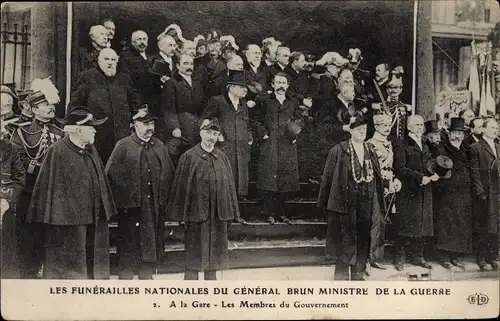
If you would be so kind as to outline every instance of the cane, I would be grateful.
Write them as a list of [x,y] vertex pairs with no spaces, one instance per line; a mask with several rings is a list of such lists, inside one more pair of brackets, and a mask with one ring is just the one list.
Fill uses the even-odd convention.
[[392,206],[392,204],[395,198],[395,194],[396,193],[392,194],[390,201],[385,214],[384,221],[388,223],[388,216]]

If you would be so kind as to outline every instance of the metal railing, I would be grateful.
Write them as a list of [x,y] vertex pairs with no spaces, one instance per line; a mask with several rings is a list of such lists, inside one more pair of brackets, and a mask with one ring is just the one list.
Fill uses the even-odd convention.
[[30,58],[30,48],[31,44],[30,39],[31,35],[28,30],[28,25],[21,26],[18,24],[14,24],[10,26],[6,23],[4,23],[1,33],[2,52],[1,71],[1,83],[10,85],[18,90],[24,90],[29,83],[30,75],[29,76],[30,68],[29,64]]

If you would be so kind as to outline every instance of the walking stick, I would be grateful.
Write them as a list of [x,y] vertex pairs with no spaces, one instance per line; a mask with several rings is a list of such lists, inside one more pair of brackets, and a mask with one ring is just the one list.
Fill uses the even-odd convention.
[[395,198],[395,193],[393,193],[391,198],[385,214],[384,219],[385,222],[388,223],[391,221],[389,220],[388,222],[388,216],[392,206],[392,204]]

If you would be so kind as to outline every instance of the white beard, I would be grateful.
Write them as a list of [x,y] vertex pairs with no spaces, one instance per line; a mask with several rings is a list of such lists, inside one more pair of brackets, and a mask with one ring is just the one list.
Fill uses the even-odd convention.
[[115,76],[117,72],[116,68],[114,69],[108,69],[108,68],[102,71],[104,72],[106,76],[110,77],[114,77]]

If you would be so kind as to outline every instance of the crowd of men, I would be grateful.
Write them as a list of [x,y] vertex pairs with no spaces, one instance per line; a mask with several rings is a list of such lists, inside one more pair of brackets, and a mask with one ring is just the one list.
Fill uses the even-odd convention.
[[396,242],[396,269],[402,271],[407,257],[412,264],[432,268],[424,256],[425,243],[433,236],[444,268],[464,267],[463,255],[474,252],[480,269],[498,269],[500,178],[499,126],[495,117],[477,117],[470,108],[449,119],[445,127],[414,114],[414,107],[400,102],[404,69],[381,61],[373,73],[358,68],[363,58],[359,49],[350,49],[346,57],[331,51],[319,58],[293,50],[272,37],[240,49],[232,35],[221,36],[216,30],[192,40],[185,39],[179,26],[171,25],[157,37],[157,55],[146,54],[150,35],[139,29],[131,34],[131,44],[119,52],[113,41],[116,25],[109,19],[89,30],[90,45],[80,50],[80,73],[73,85],[65,119],[55,119],[55,105],[61,101],[51,79],[35,79],[29,92],[18,94],[2,84],[2,277],[36,278],[42,266],[44,278],[109,278],[109,219],[118,214],[119,277],[151,279],[164,251],[164,221],[178,221],[185,227],[186,279],[196,279],[202,270],[206,279],[216,279],[216,271],[228,266],[228,228],[231,222],[247,223],[240,217],[238,202],[247,196],[252,148],[257,148],[257,186],[265,206],[266,220],[273,225],[278,220],[292,225],[284,207],[288,193],[300,191],[297,146],[305,127],[317,147],[318,167],[322,169],[318,204],[328,219],[326,252],[335,262],[335,280],[363,280],[367,265],[382,269],[387,225]]

